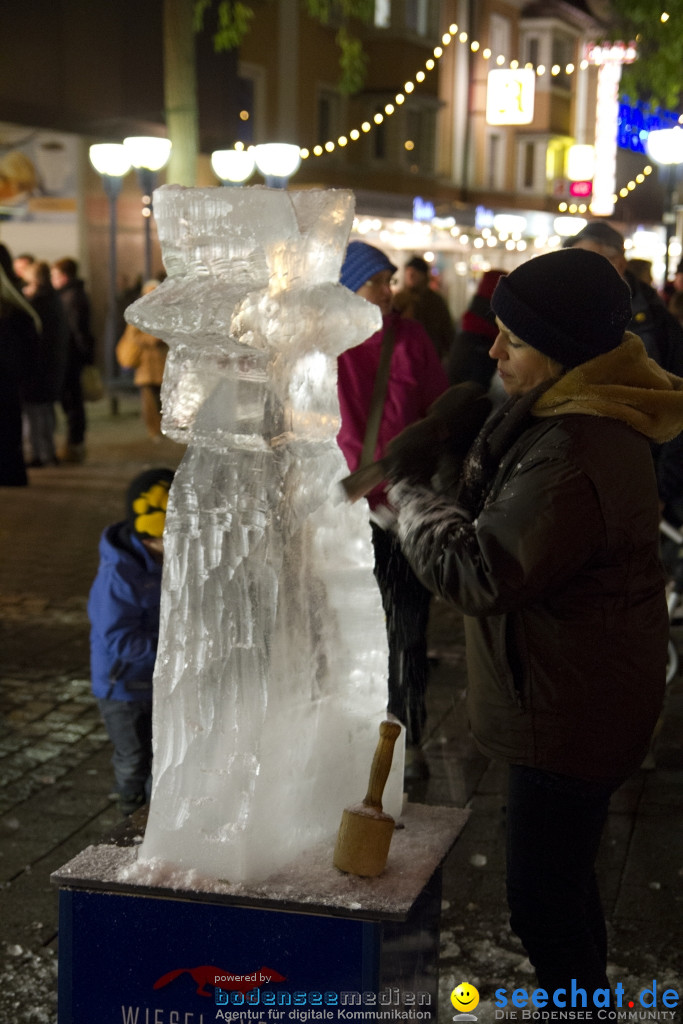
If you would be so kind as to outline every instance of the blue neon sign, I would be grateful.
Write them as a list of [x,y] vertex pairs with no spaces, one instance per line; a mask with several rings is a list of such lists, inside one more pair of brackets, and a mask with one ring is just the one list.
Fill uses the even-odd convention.
[[658,129],[675,127],[678,123],[678,114],[673,111],[664,110],[660,108],[651,109],[641,104],[631,105],[626,98],[619,105],[617,132],[617,143],[620,148],[629,149],[638,153],[646,154],[645,145],[649,132]]
[[418,221],[431,221],[435,216],[435,209],[434,204],[418,196],[413,198],[413,220]]

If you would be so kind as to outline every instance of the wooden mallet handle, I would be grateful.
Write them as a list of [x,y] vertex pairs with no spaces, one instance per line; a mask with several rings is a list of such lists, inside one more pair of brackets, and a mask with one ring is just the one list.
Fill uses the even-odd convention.
[[383,721],[380,725],[380,738],[375,752],[371,769],[367,793],[363,801],[363,805],[382,811],[382,797],[385,785],[391,768],[394,744],[401,731],[401,727],[397,722]]

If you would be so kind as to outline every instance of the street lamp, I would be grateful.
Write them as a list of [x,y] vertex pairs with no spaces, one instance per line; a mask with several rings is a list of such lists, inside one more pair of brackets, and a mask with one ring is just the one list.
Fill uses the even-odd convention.
[[232,186],[241,184],[253,174],[255,167],[255,158],[251,146],[248,150],[235,148],[231,149],[214,151],[211,155],[211,162],[214,172],[224,186]]
[[657,163],[667,167],[666,185],[667,191],[667,209],[663,217],[666,228],[666,279],[669,280],[670,270],[670,247],[672,238],[676,235],[677,217],[677,211],[679,206],[678,181],[678,171],[683,162],[683,127],[677,126],[672,128],[656,129],[649,132],[646,142],[646,150],[651,159]]
[[89,157],[92,165],[101,176],[105,192],[109,200],[109,266],[108,309],[105,327],[105,374],[107,379],[112,380],[116,375],[115,347],[118,333],[117,284],[117,257],[116,248],[117,226],[117,200],[121,190],[122,180],[131,168],[131,162],[122,144],[105,144],[93,144],[89,149]]
[[293,144],[279,143],[267,143],[254,146],[254,155],[257,168],[264,177],[267,186],[275,188],[286,188],[289,179],[299,168],[301,161],[299,146]]
[[143,193],[143,205],[142,214],[145,219],[145,264],[144,279],[148,280],[152,276],[151,239],[152,196],[156,182],[157,173],[169,160],[171,149],[171,141],[157,137],[141,136],[124,138],[123,143],[132,165],[137,170],[139,183]]

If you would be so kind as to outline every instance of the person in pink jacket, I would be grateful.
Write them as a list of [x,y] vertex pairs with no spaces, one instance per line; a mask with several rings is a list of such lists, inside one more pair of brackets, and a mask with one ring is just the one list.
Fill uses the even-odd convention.
[[[344,286],[379,307],[383,320],[382,328],[359,345],[343,352],[338,360],[338,391],[342,423],[337,439],[352,473],[359,467],[383,338],[388,327],[393,331],[394,341],[374,458],[383,458],[388,443],[408,425],[425,416],[430,405],[449,387],[448,379],[434,346],[422,325],[392,311],[391,280],[397,268],[382,251],[364,242],[352,241],[348,245],[339,280]],[[427,778],[428,767],[420,746],[426,715],[425,699],[428,674],[426,633],[431,595],[415,576],[402,553],[394,527],[395,517],[388,500],[384,483],[368,493],[376,573],[386,617],[389,652],[389,710],[407,727],[406,777]]]

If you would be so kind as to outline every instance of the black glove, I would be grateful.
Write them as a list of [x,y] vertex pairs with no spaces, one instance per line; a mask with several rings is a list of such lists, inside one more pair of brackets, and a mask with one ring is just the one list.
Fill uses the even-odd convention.
[[404,478],[423,483],[429,482],[438,470],[451,478],[459,473],[462,461],[491,410],[491,403],[484,389],[473,381],[449,387],[431,406],[426,417],[406,428],[388,444],[382,463],[387,478],[393,482]]
[[436,419],[429,416],[410,425],[389,442],[381,462],[387,479],[393,483],[401,479],[407,479],[417,482],[428,482],[434,474],[448,438],[448,434],[443,425]]

